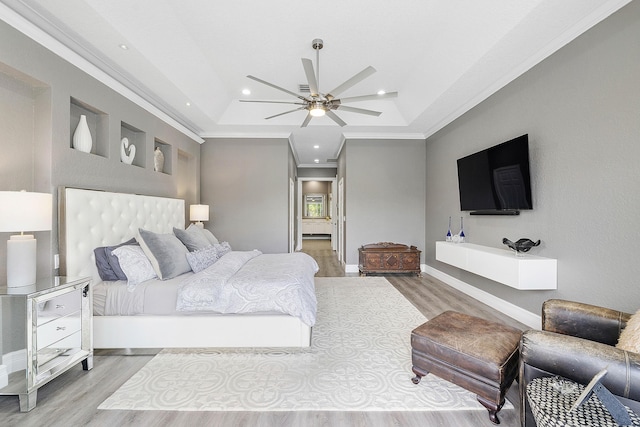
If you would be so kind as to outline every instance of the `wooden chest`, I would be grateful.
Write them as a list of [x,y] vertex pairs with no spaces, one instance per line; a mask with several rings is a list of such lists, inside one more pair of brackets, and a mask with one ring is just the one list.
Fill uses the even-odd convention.
[[371,273],[415,273],[420,276],[420,257],[421,251],[414,246],[409,246],[402,244],[386,242],[364,245],[359,248],[359,270],[361,275],[365,275]]

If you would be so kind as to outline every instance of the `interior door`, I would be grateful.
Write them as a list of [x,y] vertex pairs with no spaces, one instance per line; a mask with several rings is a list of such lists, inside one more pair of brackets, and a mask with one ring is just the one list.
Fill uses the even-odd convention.
[[344,200],[344,185],[343,178],[340,178],[338,185],[338,193],[337,216],[337,248],[338,258],[339,262],[344,263]]
[[295,187],[293,179],[289,178],[289,240],[289,247],[288,245],[289,252],[295,252]]

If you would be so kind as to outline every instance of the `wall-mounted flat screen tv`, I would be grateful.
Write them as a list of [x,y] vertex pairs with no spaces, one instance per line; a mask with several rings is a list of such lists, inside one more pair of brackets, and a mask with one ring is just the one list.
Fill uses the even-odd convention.
[[521,136],[457,160],[460,201],[461,211],[474,211],[470,214],[498,214],[517,215],[520,210],[527,210],[533,208],[531,192],[528,143],[528,134]]

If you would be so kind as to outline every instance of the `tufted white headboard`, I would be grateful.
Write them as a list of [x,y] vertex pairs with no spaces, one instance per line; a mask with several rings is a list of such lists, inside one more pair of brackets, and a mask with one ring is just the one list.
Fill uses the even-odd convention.
[[100,279],[97,270],[93,251],[96,247],[115,245],[135,237],[139,228],[161,233],[171,233],[174,227],[184,230],[185,222],[185,200],[150,196],[68,188],[61,187],[59,191],[59,216],[60,274],[72,277],[92,277],[96,284]]

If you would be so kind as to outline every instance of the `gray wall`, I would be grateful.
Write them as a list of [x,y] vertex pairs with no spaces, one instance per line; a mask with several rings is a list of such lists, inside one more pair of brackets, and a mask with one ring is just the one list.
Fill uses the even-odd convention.
[[[0,142],[0,190],[21,190],[48,192],[54,194],[54,229],[50,232],[38,232],[38,276],[47,276],[53,273],[53,254],[58,253],[57,228],[57,186],[67,186],[185,198],[188,205],[199,201],[199,165],[200,145],[154,116],[4,23],[0,21],[0,131],[2,135]],[[71,148],[71,136],[75,126],[71,103],[73,97],[108,115],[100,145],[101,155],[83,153]],[[145,138],[138,144],[136,158],[145,160],[137,166],[122,164],[120,158],[121,121],[127,123],[145,132]],[[171,145],[167,167],[172,174],[163,174],[153,171],[152,154],[155,137]],[[3,242],[0,246],[0,282],[6,278],[6,246]],[[10,233],[0,233],[0,242],[6,241]],[[93,133],[94,141],[98,146],[97,134]]]
[[[459,279],[535,313],[539,313],[542,302],[549,298],[566,298],[636,312],[640,298],[638,250],[640,199],[640,169],[637,165],[640,154],[640,48],[640,3],[633,2],[583,35],[432,137],[427,140],[426,263]],[[525,133],[529,133],[534,210],[522,212],[518,217],[479,217],[460,212],[457,186],[456,159]],[[502,247],[502,237],[542,239],[542,244],[531,253],[558,260],[558,291],[519,291],[435,261],[435,241],[444,239],[449,215],[459,218],[463,214],[465,221],[465,232],[470,242],[493,247]]]
[[335,167],[331,168],[308,168],[298,168],[297,173],[298,177],[313,178],[317,178],[321,177],[328,178],[332,178],[336,176],[337,170]]
[[348,178],[345,183],[346,208],[346,265],[358,265],[358,248],[364,244],[380,242],[395,242],[424,248],[425,224],[425,140],[366,140],[347,140],[343,149],[346,153],[344,160]]
[[221,139],[208,139],[202,146],[201,155],[201,198],[203,203],[210,205],[211,217],[205,227],[212,231],[218,239],[228,241],[233,249],[240,250],[258,249],[266,253],[288,252],[288,208],[289,174],[292,168],[288,167],[289,157],[288,139]]

